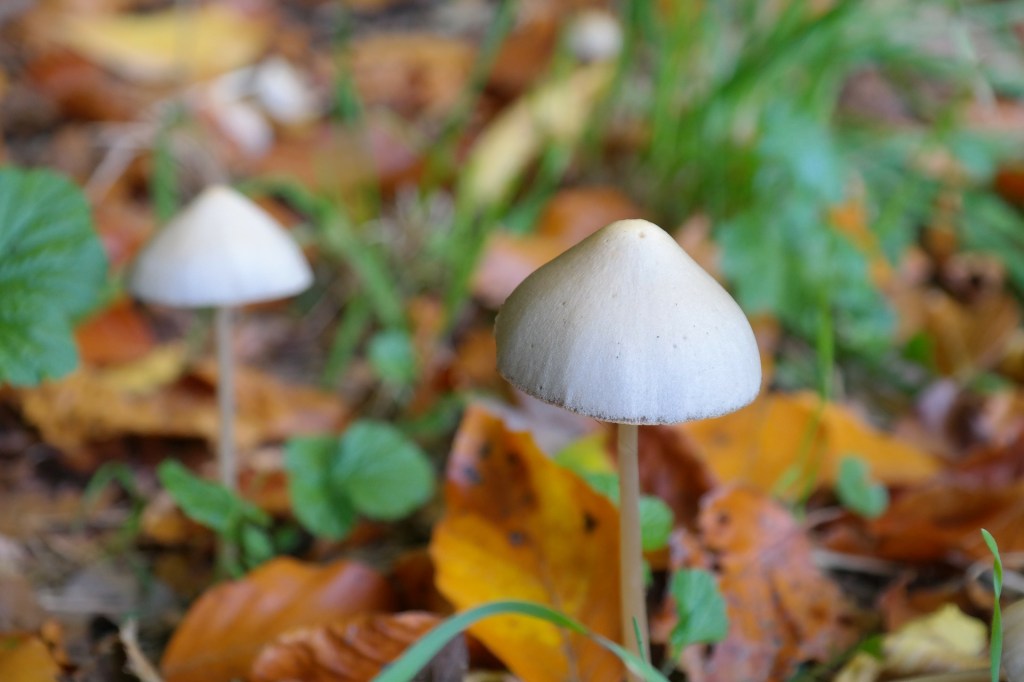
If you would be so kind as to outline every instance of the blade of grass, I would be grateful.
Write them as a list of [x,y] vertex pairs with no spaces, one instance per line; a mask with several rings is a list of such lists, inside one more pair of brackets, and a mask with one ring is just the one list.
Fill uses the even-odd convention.
[[1003,566],[998,546],[993,536],[985,529],[981,529],[981,533],[986,544],[993,556],[993,588],[994,600],[991,630],[990,658],[991,682],[999,682],[1003,639],[1001,608],[1000,602],[1003,579]]
[[373,682],[409,682],[441,650],[448,641],[480,620],[498,615],[521,615],[546,621],[557,626],[588,637],[615,655],[632,671],[642,676],[648,682],[668,682],[667,678],[651,665],[614,642],[590,630],[577,621],[549,607],[540,604],[523,601],[507,600],[481,605],[450,618],[431,630],[398,659],[390,664],[375,678]]

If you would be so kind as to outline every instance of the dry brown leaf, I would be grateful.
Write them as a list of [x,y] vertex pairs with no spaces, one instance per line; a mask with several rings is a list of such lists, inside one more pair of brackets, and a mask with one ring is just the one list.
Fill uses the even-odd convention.
[[35,635],[0,635],[0,680],[15,682],[57,682],[61,677],[61,667],[52,655],[49,647],[43,639]]
[[817,570],[806,535],[787,510],[766,496],[745,488],[723,488],[704,498],[697,537],[680,530],[672,537],[674,567],[697,567],[714,570],[727,605],[730,629],[725,640],[703,653],[692,646],[682,658],[682,665],[692,680],[710,682],[787,680],[799,664],[809,661],[826,661],[851,643],[854,634],[846,624],[852,613],[837,587]]
[[102,14],[70,15],[52,26],[55,41],[127,77],[152,82],[167,82],[182,77],[201,79],[245,66],[255,61],[267,47],[273,26],[267,17],[242,12],[226,4],[220,3],[174,8],[143,14]]
[[[435,528],[430,550],[437,568],[437,587],[460,610],[499,599],[521,599],[549,605],[575,618],[594,631],[612,639],[618,639],[618,569],[614,558],[618,552],[617,512],[611,502],[544,455],[527,434],[510,432],[499,418],[476,406],[468,408],[456,437],[448,467],[446,491],[447,514]],[[469,630],[490,649],[520,678],[534,682],[575,680],[618,682],[622,670],[616,658],[587,638],[523,616],[503,616],[483,620]]]
[[343,56],[341,68],[349,70],[363,102],[369,105],[387,106],[407,116],[423,114],[433,116],[448,110],[458,99],[465,89],[477,50],[466,40],[423,33],[404,33],[383,33],[354,40]]
[[323,566],[307,565],[291,559],[276,559],[253,571],[244,579],[215,586],[193,604],[171,639],[160,664],[166,682],[225,682],[246,678],[255,659],[262,648],[284,633],[299,628],[323,625],[344,617],[366,612],[385,611],[391,607],[393,599],[387,580],[371,568],[358,563],[341,561]]
[[[748,407],[724,417],[694,422],[674,427],[682,429],[697,445],[697,452],[718,479],[727,482],[740,482],[766,492],[776,492],[792,497],[818,485],[836,483],[841,458],[854,454],[866,462],[873,477],[886,484],[908,484],[926,479],[940,469],[934,457],[873,428],[843,406],[830,403],[824,406],[818,423],[819,398],[813,393],[803,392],[792,394],[764,394]],[[792,479],[783,491],[776,488],[790,475]]]
[[[216,371],[213,362],[203,362],[189,374],[175,382],[166,365],[167,346],[158,348],[133,366],[134,370],[122,366],[104,370],[83,367],[62,380],[18,391],[16,397],[27,419],[39,429],[44,440],[68,454],[84,466],[89,466],[88,446],[107,440],[131,435],[205,439],[213,444],[218,435],[218,415],[215,395]],[[346,419],[346,408],[335,395],[312,388],[284,384],[269,375],[250,368],[238,368],[236,430],[239,448],[248,449],[264,442],[280,440],[292,434],[337,430]]]
[[407,648],[441,620],[435,615],[418,611],[393,614],[358,614],[348,619],[317,627],[289,632],[264,648],[254,663],[249,679],[253,682],[370,682],[386,664],[394,660]]

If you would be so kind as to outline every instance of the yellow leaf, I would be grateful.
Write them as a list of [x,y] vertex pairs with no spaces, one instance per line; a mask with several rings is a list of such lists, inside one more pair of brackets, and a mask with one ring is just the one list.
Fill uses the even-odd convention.
[[[809,487],[834,484],[837,480],[840,460],[849,455],[860,457],[866,462],[873,477],[886,484],[905,484],[923,480],[939,471],[939,464],[933,456],[869,426],[847,408],[830,402],[819,411],[819,398],[810,391],[792,394],[763,394],[751,405],[737,412],[719,418],[694,422],[679,426],[698,444],[697,453],[721,481],[744,483],[764,492],[777,492],[785,497],[796,497]],[[778,488],[794,471],[795,475],[788,485]]]
[[145,81],[169,81],[183,77],[202,79],[245,66],[255,61],[266,48],[270,35],[271,24],[261,18],[242,13],[222,4],[211,4],[179,10],[174,9],[139,15],[98,15],[72,16],[55,26],[55,38],[67,47],[125,76]]
[[46,644],[40,637],[32,635],[0,635],[0,680],[15,682],[55,682],[60,679],[61,669],[51,654]]
[[883,644],[883,660],[873,665],[863,660],[868,654],[859,654],[836,676],[836,682],[874,682],[882,675],[902,677],[906,676],[985,669],[989,663],[984,655],[987,644],[987,628],[984,623],[963,613],[954,604],[948,604],[934,613],[908,622],[897,631],[885,636]]
[[[618,639],[618,515],[612,503],[542,453],[527,434],[510,432],[498,417],[472,406],[463,418],[449,464],[446,491],[447,514],[435,529],[430,551],[437,567],[437,586],[459,610],[500,599],[520,599],[546,604],[579,620],[593,630],[609,638]],[[565,632],[547,623],[519,616],[500,616],[481,621],[470,630],[520,678],[534,682],[563,682],[576,679],[591,682],[619,682],[622,672],[616,658],[585,637]]]
[[472,150],[466,166],[467,193],[473,205],[483,206],[501,201],[528,164],[538,157],[543,147],[550,144],[571,144],[583,133],[587,120],[598,97],[612,80],[613,68],[610,64],[594,64],[580,69],[566,78],[549,83],[528,94],[505,111],[481,134]]
[[186,367],[187,357],[186,346],[172,343],[157,348],[138,360],[116,366],[98,373],[102,381],[111,387],[124,392],[144,393],[172,383],[182,375]]

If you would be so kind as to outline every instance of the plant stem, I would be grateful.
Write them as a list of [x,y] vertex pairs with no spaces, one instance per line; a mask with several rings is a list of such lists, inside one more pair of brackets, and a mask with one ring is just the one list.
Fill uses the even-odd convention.
[[221,483],[230,490],[235,491],[237,487],[237,471],[234,444],[234,385],[232,347],[231,343],[232,307],[220,306],[215,309],[215,320],[218,372],[217,392],[219,411],[218,461]]
[[[638,426],[629,424],[618,424],[618,458],[620,493],[620,595],[623,641],[626,648],[644,660],[650,659],[647,653],[648,633],[639,510],[639,472],[637,452]],[[630,672],[630,680],[640,680]]]

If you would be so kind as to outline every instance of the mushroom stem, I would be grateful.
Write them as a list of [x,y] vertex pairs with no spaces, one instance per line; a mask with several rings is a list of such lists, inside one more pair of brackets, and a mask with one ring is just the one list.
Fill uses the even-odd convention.
[[[623,640],[625,647],[645,660],[649,660],[647,648],[648,637],[640,521],[639,516],[639,472],[637,452],[638,426],[631,424],[618,424],[618,458],[620,493],[620,596]],[[630,674],[630,680],[641,679]]]
[[220,306],[215,309],[215,327],[218,369],[218,378],[217,391],[219,414],[218,465],[222,484],[230,490],[237,490],[237,470],[234,445],[234,415],[235,407],[234,368],[233,364],[231,334],[233,311],[230,306]]

